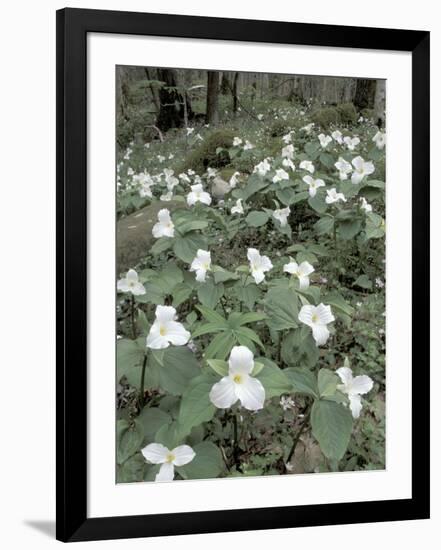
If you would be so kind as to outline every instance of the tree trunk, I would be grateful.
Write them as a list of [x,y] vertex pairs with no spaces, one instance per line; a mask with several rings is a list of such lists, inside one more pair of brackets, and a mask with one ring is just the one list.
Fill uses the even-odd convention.
[[376,85],[376,81],[369,79],[357,79],[355,95],[354,100],[354,104],[358,110],[369,108],[373,108],[374,104],[375,89]]
[[232,92],[233,102],[233,114],[236,115],[238,107],[238,85],[239,73],[235,72],[233,80]]
[[184,97],[181,92],[177,89],[178,83],[177,73],[175,69],[158,69],[158,80],[166,84],[160,88],[159,96],[160,104],[160,110],[157,119],[156,125],[161,131],[165,132],[171,128],[178,128],[183,126],[186,113],[189,120],[193,117],[193,113],[188,95],[185,93],[185,109],[184,106]]
[[222,77],[221,82],[220,91],[222,95],[225,95],[229,94],[231,89],[231,85],[229,77],[227,72],[222,72]]
[[207,71],[207,93],[206,116],[206,124],[217,124],[219,120],[218,106],[219,100],[219,71]]
[[382,79],[377,81],[375,97],[374,106],[374,120],[378,127],[381,128],[385,126],[385,119],[386,97],[386,81]]
[[[151,84],[150,83],[149,87],[152,97],[152,101],[155,107],[157,113],[161,112],[160,111],[160,103],[159,94],[157,88]],[[147,80],[154,80],[152,77],[148,68],[145,68],[145,73]]]

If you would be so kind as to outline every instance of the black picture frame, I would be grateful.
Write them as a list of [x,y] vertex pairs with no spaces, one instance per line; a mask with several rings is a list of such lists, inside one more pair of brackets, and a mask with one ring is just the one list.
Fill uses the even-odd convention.
[[[68,9],[57,11],[57,301],[57,477],[56,536],[61,542],[201,533],[326,525],[344,523],[372,522],[429,518],[429,189],[429,32],[295,23],[77,9]],[[87,518],[87,202],[86,37],[90,32],[258,42],[333,47],[404,51],[412,54],[412,338],[412,404],[412,431],[412,495],[410,499],[281,507],[236,510],[95,518]]]

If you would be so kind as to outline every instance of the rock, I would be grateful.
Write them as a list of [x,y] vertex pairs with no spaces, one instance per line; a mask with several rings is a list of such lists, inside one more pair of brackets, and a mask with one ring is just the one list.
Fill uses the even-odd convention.
[[178,207],[183,206],[183,202],[173,201],[165,202],[157,201],[121,219],[117,223],[116,238],[116,266],[118,275],[123,273],[137,264],[145,257],[155,240],[152,235],[152,230],[153,226],[157,221],[157,212],[163,208],[166,208],[172,211]]

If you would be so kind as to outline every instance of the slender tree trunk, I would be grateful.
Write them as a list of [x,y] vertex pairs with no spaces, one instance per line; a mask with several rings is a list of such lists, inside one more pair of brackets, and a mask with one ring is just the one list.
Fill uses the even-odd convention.
[[207,92],[206,115],[206,124],[217,124],[219,120],[218,104],[219,102],[219,87],[220,75],[218,71],[207,71]]
[[[150,83],[149,87],[152,97],[152,101],[158,114],[160,111],[160,103],[158,90],[151,84]],[[148,68],[145,68],[145,73],[148,81],[149,80],[153,80],[153,79]]]
[[376,85],[376,81],[369,79],[357,79],[355,95],[354,100],[354,105],[360,110],[368,108],[373,108],[374,104],[375,89]]
[[[158,69],[158,79],[166,84],[161,87],[159,94],[160,104],[160,110],[157,119],[156,125],[161,131],[165,132],[171,128],[178,128],[184,126],[185,110],[188,118],[189,119],[193,118],[193,113],[187,93],[184,97],[177,88],[178,84],[178,76],[175,69]],[[184,110],[184,100],[186,103],[186,107]]]
[[233,80],[232,92],[233,102],[233,114],[236,115],[238,107],[238,85],[239,73],[235,72]]
[[374,119],[376,124],[381,128],[385,126],[385,119],[386,97],[386,81],[382,79],[378,79],[376,84],[376,88],[374,106]]

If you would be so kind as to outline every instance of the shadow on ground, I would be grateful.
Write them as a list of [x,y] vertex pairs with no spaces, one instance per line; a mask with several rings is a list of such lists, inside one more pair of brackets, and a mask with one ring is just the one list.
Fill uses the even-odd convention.
[[52,538],[55,538],[55,521],[45,520],[24,520],[24,524]]

